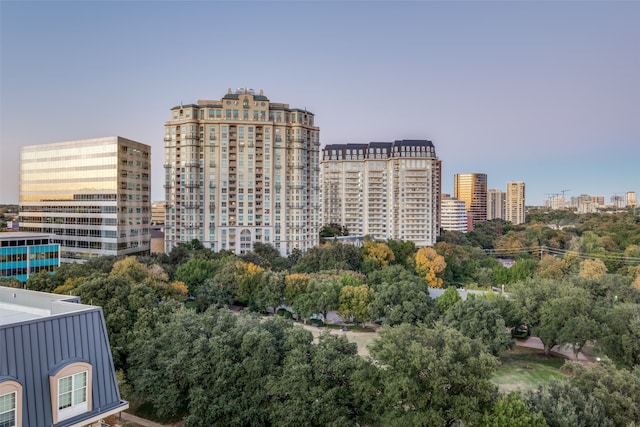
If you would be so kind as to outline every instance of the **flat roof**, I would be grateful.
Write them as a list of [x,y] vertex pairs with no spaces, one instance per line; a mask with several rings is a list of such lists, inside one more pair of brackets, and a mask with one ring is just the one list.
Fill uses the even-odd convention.
[[48,233],[44,233],[22,232],[19,231],[15,232],[0,232],[0,240],[6,240],[27,239],[48,238],[52,238],[56,235]]
[[79,298],[75,296],[62,295],[5,287],[0,287],[0,326],[30,321],[54,316],[66,313],[100,309],[97,307],[79,303]]

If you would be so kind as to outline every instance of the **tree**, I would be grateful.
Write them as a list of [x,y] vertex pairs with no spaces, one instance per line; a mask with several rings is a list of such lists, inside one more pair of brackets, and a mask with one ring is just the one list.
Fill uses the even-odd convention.
[[585,259],[580,262],[580,276],[587,279],[599,279],[607,273],[607,268],[602,260],[598,259]]
[[377,267],[380,267],[388,265],[396,259],[393,252],[388,245],[382,242],[377,242],[367,238],[364,243],[363,250],[363,261],[373,261]]
[[461,296],[455,287],[449,286],[440,297],[436,298],[436,303],[441,313],[445,313],[458,302],[462,300]]
[[338,313],[345,319],[353,318],[354,322],[363,322],[369,318],[369,305],[374,297],[374,291],[365,284],[357,286],[343,286],[340,291]]
[[265,271],[263,268],[252,263],[237,262],[234,274],[234,279],[237,285],[233,292],[234,298],[239,302],[243,304],[248,305],[255,310],[259,309],[256,304],[256,296],[263,274]]
[[296,313],[306,320],[314,314],[321,314],[326,321],[328,311],[337,309],[339,304],[339,297],[341,285],[338,281],[330,279],[326,279],[321,281],[312,280],[305,292],[297,297],[293,302],[293,308]]
[[628,368],[635,366],[640,366],[640,304],[628,303],[618,304],[608,309],[603,317],[603,333],[597,341],[598,347],[605,352],[605,354],[615,362]]
[[560,279],[564,277],[568,269],[567,265],[563,260],[556,257],[552,255],[546,254],[542,256],[542,257],[536,268],[536,273],[539,277],[543,278],[554,279]]
[[411,323],[426,322],[433,320],[437,317],[437,308],[435,302],[429,295],[427,287],[425,286],[424,279],[409,275],[409,278],[401,276],[394,280],[387,281],[380,283],[375,286],[374,298],[369,307],[371,319],[383,319],[383,324],[392,326],[402,323]]
[[312,273],[327,270],[359,270],[361,263],[361,249],[349,244],[343,244],[339,242],[331,242],[314,247],[306,251],[293,268],[291,272],[304,273]]
[[446,311],[443,322],[446,325],[459,331],[469,338],[480,340],[486,347],[486,351],[496,356],[501,352],[511,347],[513,343],[507,331],[504,320],[501,315],[495,299],[481,298],[470,298],[465,301],[460,300]]
[[516,392],[512,392],[502,396],[494,406],[491,413],[484,415],[482,425],[486,427],[545,427],[548,425],[544,417],[541,412],[533,413],[530,411],[528,406],[521,394]]
[[599,363],[584,365],[574,362],[569,362],[564,366],[570,375],[566,380],[552,380],[550,384],[541,387],[536,391],[528,393],[525,397],[533,411],[541,411],[550,426],[575,426],[579,427],[596,426],[633,426],[640,418],[640,370],[628,371],[624,369],[618,369],[606,360]]
[[416,263],[416,271],[423,276],[424,276],[427,281],[429,287],[438,288],[442,287],[442,279],[436,275],[440,273],[445,269],[446,265],[445,259],[432,248],[426,247],[418,250],[415,257]]
[[378,396],[374,404],[383,422],[393,425],[427,426],[444,425],[478,425],[482,419],[483,413],[491,409],[497,396],[497,387],[491,383],[490,379],[497,363],[496,359],[486,352],[479,342],[466,337],[459,332],[439,323],[432,329],[423,324],[414,325],[403,324],[393,327],[383,326],[379,338],[370,345],[371,355],[378,369],[379,378],[372,378],[378,389]]
[[394,257],[394,263],[398,264],[411,269],[415,269],[415,257],[416,247],[414,242],[410,241],[406,241],[389,239],[387,243],[388,247],[392,250]]
[[290,304],[294,301],[296,297],[305,292],[310,282],[311,278],[308,274],[303,274],[293,273],[285,276],[284,294],[285,302]]
[[262,275],[255,297],[255,304],[258,310],[264,310],[264,308],[269,307],[275,311],[276,307],[282,303],[284,290],[284,273],[267,270]]
[[515,288],[515,303],[519,309],[522,322],[533,324],[533,333],[543,342],[545,355],[549,355],[552,348],[559,344],[571,344],[575,357],[588,340],[596,338],[599,333],[598,324],[592,319],[596,316],[593,312],[594,302],[592,297],[586,289],[577,287],[566,281],[562,282],[547,279],[537,281],[529,280]]
[[177,270],[175,280],[184,282],[188,287],[190,292],[194,295],[196,295],[198,290],[208,278],[213,278],[216,272],[216,263],[212,261],[198,258],[191,258],[185,263],[179,266]]

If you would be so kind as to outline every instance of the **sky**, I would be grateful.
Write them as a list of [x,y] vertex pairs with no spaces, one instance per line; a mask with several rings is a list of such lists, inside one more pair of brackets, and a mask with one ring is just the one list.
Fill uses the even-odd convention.
[[609,197],[640,189],[640,1],[545,1],[446,1],[255,1],[136,1],[0,1],[0,203],[17,203],[20,146],[119,135],[152,146],[152,200],[163,200],[163,128],[173,106],[224,97],[228,88],[261,88],[270,100],[314,112],[322,145],[408,139],[431,139],[443,165],[442,192],[453,193],[454,173],[487,173],[488,187],[505,190],[507,181],[525,181],[527,205],[541,205],[551,194],[565,192],[565,198],[585,194]]

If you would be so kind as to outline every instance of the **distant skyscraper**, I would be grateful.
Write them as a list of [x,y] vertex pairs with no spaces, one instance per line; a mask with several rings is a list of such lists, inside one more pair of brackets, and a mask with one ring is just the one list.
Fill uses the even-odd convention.
[[150,146],[117,136],[22,147],[20,161],[20,231],[56,234],[52,242],[60,244],[61,262],[82,261],[102,255],[118,255],[148,253],[150,245]]
[[435,148],[431,141],[421,140],[401,140],[393,142],[373,142],[369,144],[339,144],[327,145],[322,151],[322,182],[323,224],[333,223],[346,226],[350,234],[368,235],[375,239],[391,239],[412,241],[418,246],[430,246],[434,244],[439,233],[440,222],[439,213],[441,181],[441,161],[436,157]]
[[638,203],[637,202],[636,192],[632,191],[630,191],[626,193],[626,206],[629,207],[637,207]]
[[454,197],[465,202],[466,209],[472,216],[474,222],[483,221],[487,220],[487,175],[479,173],[465,173],[461,174],[455,174],[454,179]]
[[290,254],[293,249],[307,250],[317,244],[320,225],[319,182],[319,128],[314,125],[314,114],[304,109],[290,108],[288,104],[270,102],[262,92],[257,96],[252,89],[240,89],[234,93],[230,91],[220,100],[200,100],[195,104],[175,106],[171,110],[171,119],[165,123],[165,195],[166,209],[165,232],[165,248],[168,253],[177,244],[197,239],[206,247],[216,250],[229,250],[238,254],[250,251],[256,242],[273,245],[282,255]]
[[506,199],[505,219],[514,224],[521,224],[525,222],[525,182],[507,182]]
[[444,193],[441,200],[441,226],[442,230],[464,232],[468,232],[468,215],[464,201],[459,200]]
[[487,220],[500,219],[505,219],[505,192],[501,190],[497,189],[489,189],[487,192]]

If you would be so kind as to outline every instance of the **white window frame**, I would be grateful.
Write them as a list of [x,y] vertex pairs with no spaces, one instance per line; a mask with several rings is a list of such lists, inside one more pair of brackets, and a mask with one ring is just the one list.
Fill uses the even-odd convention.
[[[54,424],[74,417],[92,410],[92,367],[89,363],[83,362],[72,362],[61,369],[55,374],[50,376],[51,402],[51,406],[53,414],[53,420]],[[61,384],[62,380],[71,378],[71,406],[60,408]],[[80,378],[82,375],[86,375],[86,382],[83,388],[76,386],[76,378]],[[74,404],[73,402],[77,400],[77,393],[80,393],[84,388],[83,395],[84,401]]]
[[[17,423],[17,392],[13,391],[12,392],[0,395],[0,399],[12,395],[14,396],[13,403],[13,407],[11,407],[3,412],[0,412],[0,417],[5,416],[8,414],[13,414],[13,423],[8,427],[15,427]],[[0,411],[2,411],[2,408],[0,408]],[[0,419],[1,422],[3,420],[1,419]]]
[[6,411],[2,414],[5,414],[13,412],[14,416],[14,424],[10,427],[22,427],[22,386],[18,382],[11,380],[8,380],[0,382],[0,397],[11,395],[15,395],[14,406],[13,408]]

